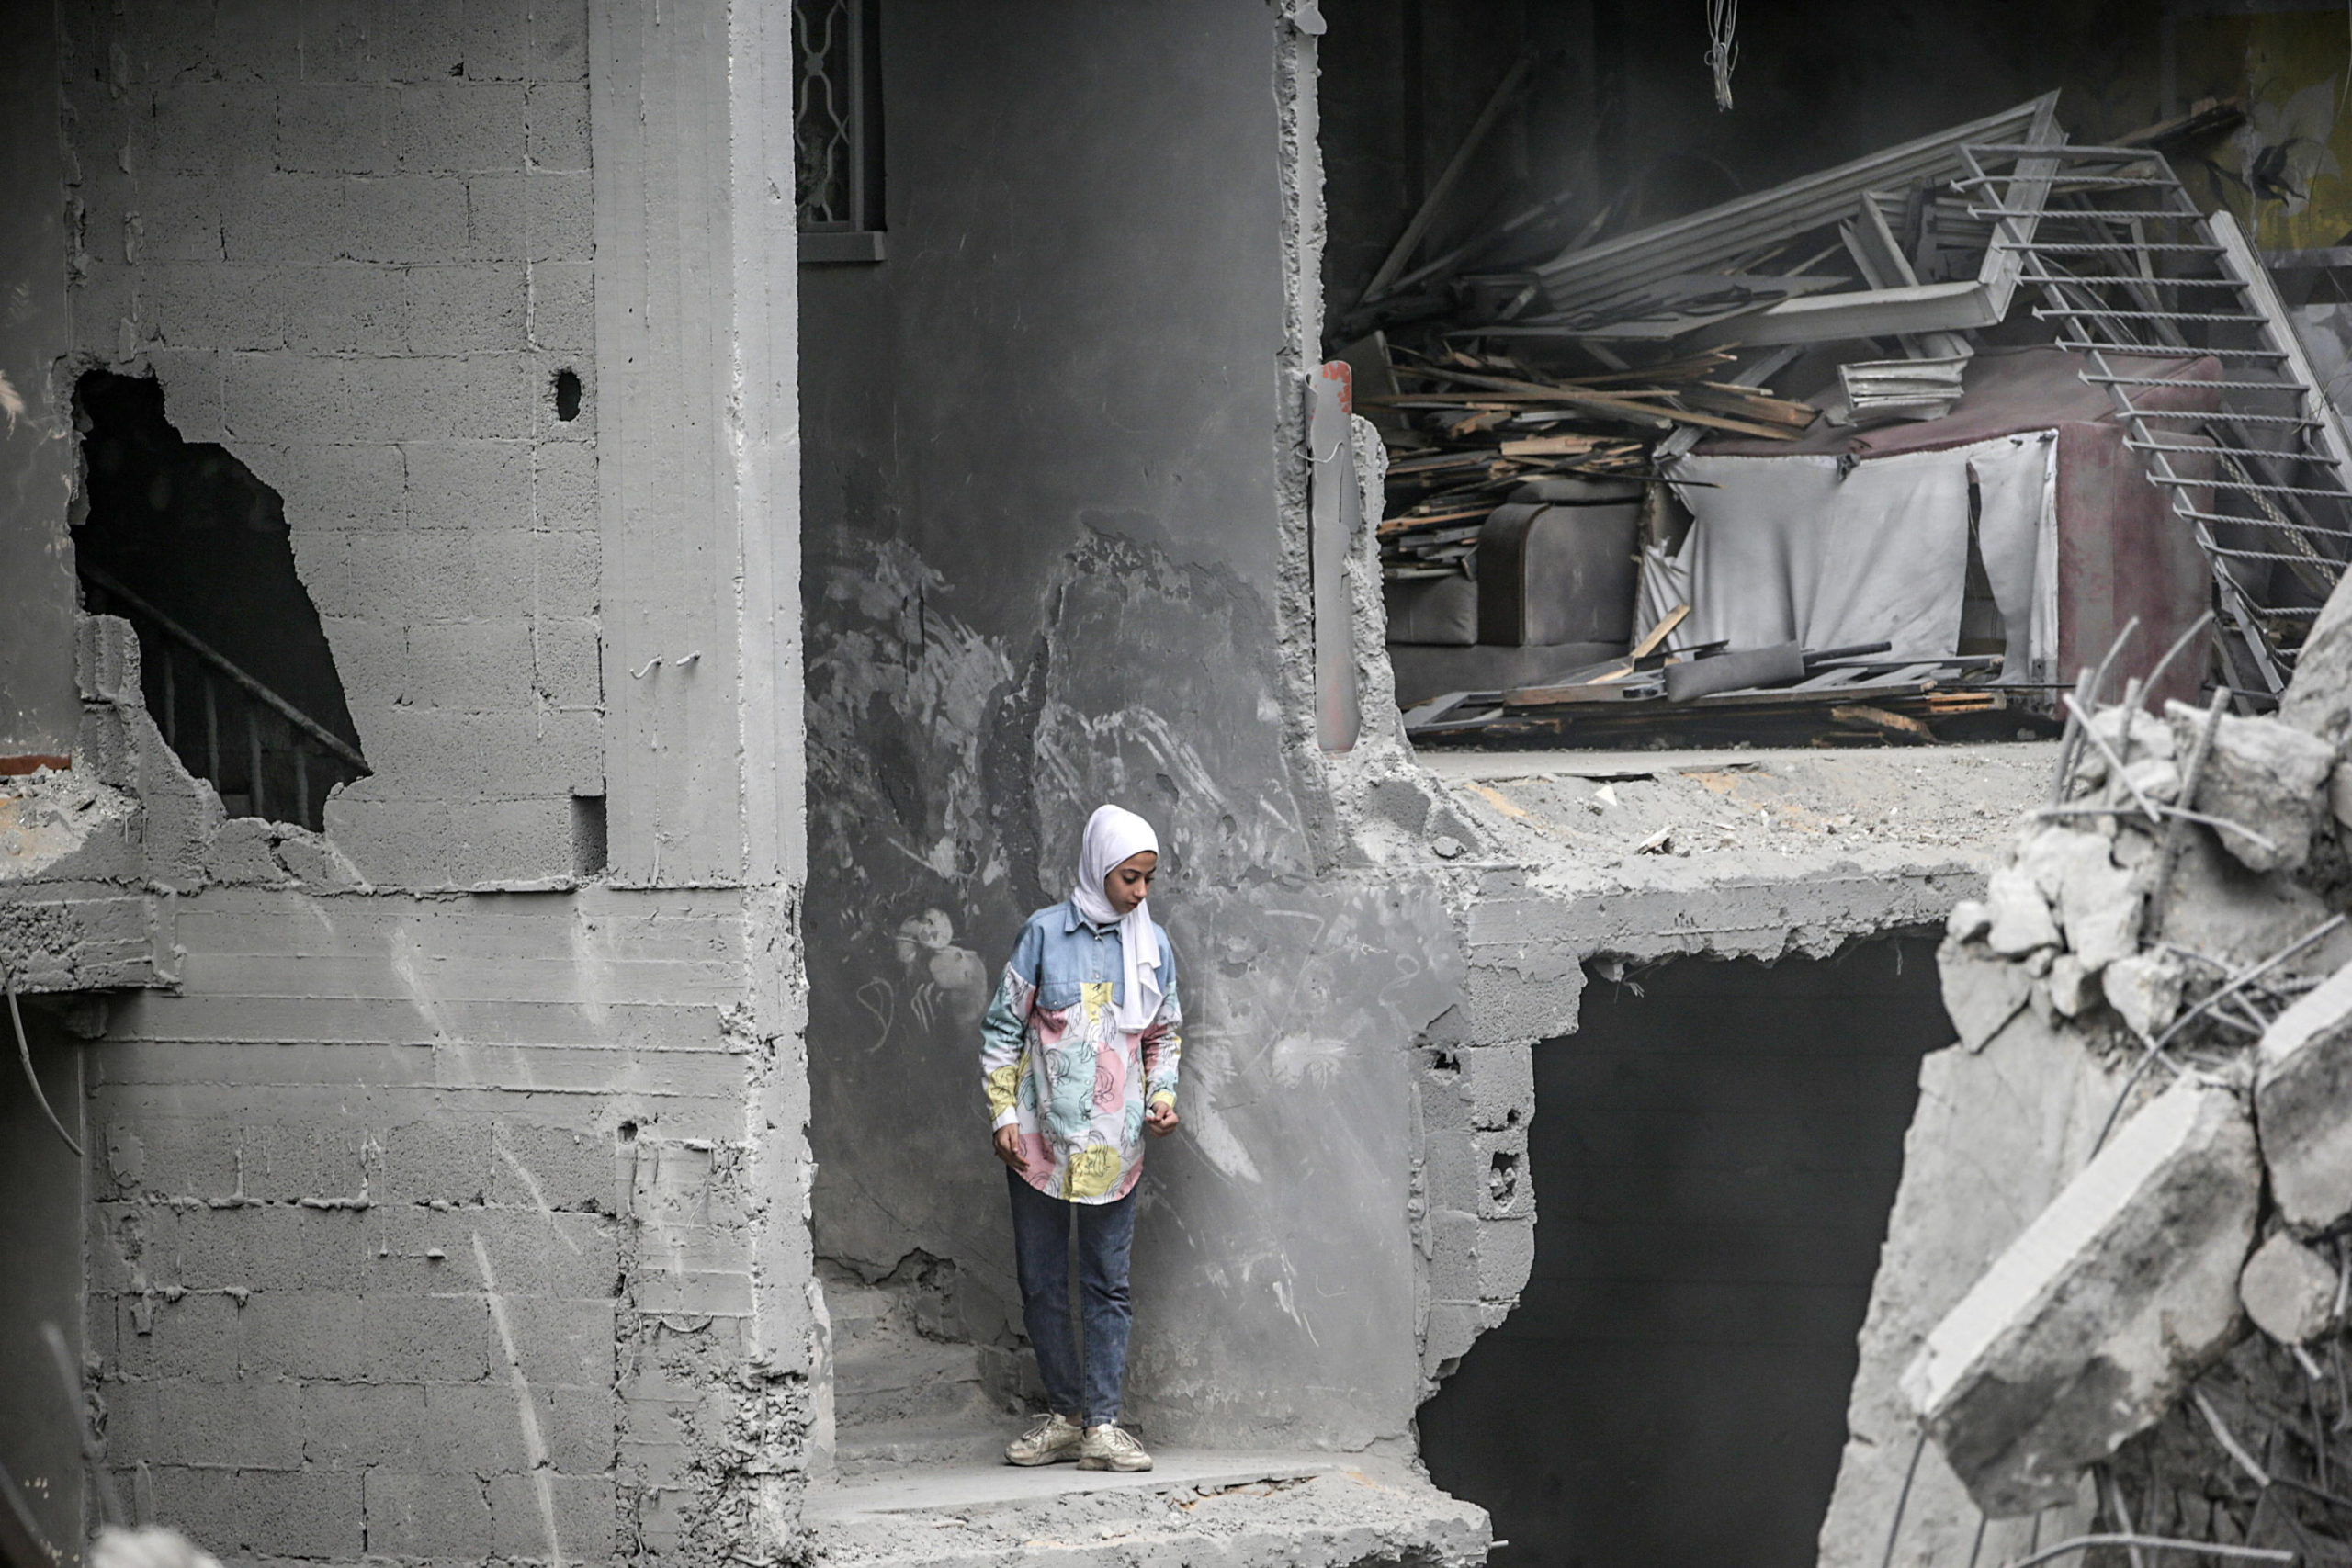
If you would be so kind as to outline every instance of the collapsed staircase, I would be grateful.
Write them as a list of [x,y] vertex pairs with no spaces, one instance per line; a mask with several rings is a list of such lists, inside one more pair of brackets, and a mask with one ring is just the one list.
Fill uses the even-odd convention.
[[[1969,174],[1957,183],[1980,200],[1971,214],[1995,223],[1995,243],[2020,256],[2023,281],[2038,286],[2045,301],[2035,315],[2058,325],[2060,344],[2086,356],[2085,381],[2105,388],[2145,469],[2200,545],[2213,571],[2216,615],[2233,686],[2264,706],[2291,677],[2297,653],[2352,551],[2352,447],[2265,269],[2232,214],[2201,212],[2161,154],[2147,148],[1986,143],[1962,149]],[[2153,407],[2154,389],[2179,393],[2182,381],[2119,369],[2116,356],[2208,355],[2221,365],[2219,378],[2199,384],[2219,395],[2218,412]]]

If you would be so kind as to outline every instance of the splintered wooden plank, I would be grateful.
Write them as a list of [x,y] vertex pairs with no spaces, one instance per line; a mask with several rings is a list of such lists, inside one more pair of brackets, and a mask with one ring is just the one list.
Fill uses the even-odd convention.
[[1735,706],[1762,706],[1779,704],[1795,710],[1839,701],[1866,689],[1873,699],[1920,694],[1935,687],[1931,680],[1891,684],[1871,682],[1865,686],[1858,683],[1826,689],[1789,688],[1750,689],[1716,694],[1675,705],[1687,712]]
[[1830,707],[1829,716],[1833,722],[1853,728],[1876,732],[1914,743],[1933,741],[1938,738],[1924,720],[1872,705],[1845,704]]

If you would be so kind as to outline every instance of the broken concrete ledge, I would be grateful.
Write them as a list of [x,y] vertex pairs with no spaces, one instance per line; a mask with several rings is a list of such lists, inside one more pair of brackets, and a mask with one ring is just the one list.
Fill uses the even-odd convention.
[[[1859,1343],[1858,1367],[1848,1410],[1849,1437],[1819,1539],[1819,1568],[1955,1568],[1968,1559],[1983,1521],[1962,1485],[1932,1443],[1921,1449],[1919,1421],[1897,1383],[1926,1337],[2083,1165],[2126,1076],[2124,1068],[2097,1057],[2034,1010],[2023,1010],[1984,1041],[1948,1047],[1921,1061],[1917,1111],[1905,1137],[1903,1172]],[[1996,1564],[2026,1556],[2032,1541],[2062,1539],[2091,1521],[2091,1507],[2079,1505],[2026,1520],[1993,1520],[1982,1536],[1981,1562]]]
[[2256,1102],[2262,1151],[2281,1217],[2290,1227],[2308,1235],[2328,1230],[2352,1212],[2352,1121],[2344,1111],[2352,1101],[2352,964],[2347,964],[2280,1013],[2259,1040]]
[[1493,1540],[1484,1510],[1449,1496],[1401,1462],[1345,1455],[1162,1453],[1152,1472],[1122,1475],[1070,1470],[1017,1471],[1003,1465],[941,1466],[895,1478],[811,1489],[805,1512],[812,1562],[831,1568],[1006,1568],[1039,1564],[1112,1568],[1368,1568],[1383,1564],[1463,1568],[1483,1562]]
[[2185,1077],[2131,1119],[2001,1256],[1932,1332],[1902,1384],[1954,1472],[1987,1516],[2009,1517],[2074,1499],[2081,1471],[2159,1419],[2193,1376],[2231,1344],[2241,1322],[2237,1279],[2254,1238],[2262,1187],[2253,1127],[2235,1092]]

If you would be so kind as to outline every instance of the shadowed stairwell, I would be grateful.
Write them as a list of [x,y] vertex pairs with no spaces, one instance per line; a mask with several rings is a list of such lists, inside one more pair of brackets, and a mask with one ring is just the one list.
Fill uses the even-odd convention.
[[144,699],[159,728],[190,772],[215,785],[228,812],[322,829],[325,800],[334,786],[369,773],[316,606],[297,573],[282,499],[219,444],[186,442],[166,418],[158,381],[92,370],[77,382],[74,405],[85,467],[86,510],[72,531],[85,609],[128,619],[140,636]]

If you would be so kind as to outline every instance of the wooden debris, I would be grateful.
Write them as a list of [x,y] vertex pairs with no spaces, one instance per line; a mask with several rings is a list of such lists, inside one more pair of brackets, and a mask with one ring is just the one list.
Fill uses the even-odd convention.
[[1691,606],[1686,603],[1676,606],[1658,620],[1630,648],[1628,658],[1637,660],[1657,650],[1665,641],[1691,614]]
[[1934,732],[1922,719],[1870,705],[1846,704],[1830,707],[1828,716],[1833,722],[1854,728],[1877,730],[1893,738],[1917,742],[1931,742],[1937,739]]

